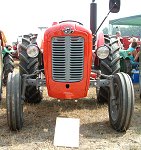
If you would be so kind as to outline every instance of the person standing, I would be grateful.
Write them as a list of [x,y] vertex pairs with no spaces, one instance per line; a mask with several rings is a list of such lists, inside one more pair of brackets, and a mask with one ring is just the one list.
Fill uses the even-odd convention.
[[120,49],[124,49],[123,45],[121,41],[122,40],[121,33],[122,32],[118,31],[116,33],[116,37],[118,41],[118,46],[119,44]]
[[140,63],[136,61],[137,57],[136,59],[137,55],[136,57],[137,53],[136,50],[137,46],[137,42],[132,42],[131,47],[130,46],[127,50],[130,60],[131,63],[133,68],[136,68],[139,64]]
[[7,40],[5,35],[3,31],[1,29],[0,31],[0,37],[2,49],[6,46]]

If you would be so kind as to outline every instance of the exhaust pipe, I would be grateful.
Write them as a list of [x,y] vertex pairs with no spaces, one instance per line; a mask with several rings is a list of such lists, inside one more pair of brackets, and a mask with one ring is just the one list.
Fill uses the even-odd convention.
[[97,29],[97,4],[93,2],[96,0],[93,0],[91,4],[90,5],[90,28],[92,32],[93,36],[94,34]]
[[96,0],[92,0],[92,3],[90,5],[90,30],[92,31],[93,39],[93,51],[95,49],[95,45],[96,37],[95,33],[97,29],[97,4],[93,2]]

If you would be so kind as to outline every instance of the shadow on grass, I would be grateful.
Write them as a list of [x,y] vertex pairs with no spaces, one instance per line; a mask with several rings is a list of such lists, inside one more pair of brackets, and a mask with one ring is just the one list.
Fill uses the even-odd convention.
[[117,138],[122,136],[126,133],[124,132],[118,132],[113,129],[112,128],[110,125],[109,121],[105,120],[100,122],[95,122],[81,125],[80,128],[80,133],[86,138],[102,139],[112,138],[117,137]]
[[[95,115],[91,114],[93,109],[94,110],[98,110],[95,112],[101,113],[101,112],[104,108],[104,111],[102,112],[103,116],[106,111],[107,107],[106,105],[98,105],[94,100],[90,98],[85,98],[87,99],[82,99],[77,102],[70,100],[63,101],[59,102],[58,103],[56,99],[48,100],[43,100],[40,104],[36,105],[25,104],[24,107],[24,123],[23,127],[21,131],[13,132],[12,132],[8,129],[6,113],[6,108],[5,98],[3,101],[2,107],[0,115],[0,145],[3,146],[7,146],[23,144],[29,143],[44,142],[49,142],[53,143],[55,130],[56,118],[56,117],[60,116],[65,115],[65,117],[69,117],[69,113],[67,116],[66,114],[71,112],[76,114],[75,110],[79,113],[83,112],[83,110],[84,110],[88,111],[88,115],[92,115],[92,118],[91,122],[89,123],[81,123],[80,130],[80,135],[81,135],[86,138],[100,139],[113,138],[120,137],[124,135],[126,133],[119,133],[112,129],[108,120],[108,118],[100,120],[93,122],[92,121],[94,119]],[[138,100],[135,106],[135,110],[133,118],[131,123],[131,127],[130,130],[133,130],[139,134],[141,133],[140,125],[141,123],[141,111],[140,107],[137,106],[141,104]],[[83,117],[88,118],[86,117],[91,117],[91,116],[85,116],[85,115],[81,117]],[[78,114],[78,118],[79,116],[81,114]]]
[[139,98],[135,100],[134,112],[132,120],[131,124],[132,122],[132,128],[136,134],[141,134],[141,101]]
[[[82,99],[77,102],[76,102],[72,100],[67,100],[59,102],[58,103],[56,99],[48,100],[43,100],[40,104],[36,105],[25,104],[24,107],[24,123],[23,127],[21,131],[13,132],[10,131],[7,124],[6,107],[6,102],[4,97],[2,104],[0,116],[0,123],[1,121],[0,128],[0,136],[3,138],[0,138],[0,145],[3,146],[10,146],[14,144],[18,144],[42,142],[49,141],[53,143],[53,140],[55,131],[56,117],[63,116],[63,113],[67,114],[68,113],[72,112],[72,114],[74,110],[78,110],[77,114],[79,118],[79,110],[90,110],[99,109],[102,107],[106,107],[105,105],[101,106],[97,104],[94,100],[90,99]],[[65,117],[69,117],[69,115],[64,115]]]
[[[80,130],[80,132],[84,137],[89,138],[108,139],[106,138],[116,138],[124,136],[127,133],[125,132],[118,132],[113,129],[112,128],[109,121],[105,120],[102,120],[102,121],[85,124],[81,125]],[[141,101],[138,99],[136,99],[135,102],[134,111],[128,131],[132,133],[139,134],[140,136],[141,132]]]

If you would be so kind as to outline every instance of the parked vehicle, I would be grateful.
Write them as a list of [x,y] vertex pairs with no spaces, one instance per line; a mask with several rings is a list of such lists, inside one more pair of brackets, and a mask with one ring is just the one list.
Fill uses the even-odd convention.
[[1,30],[0,32],[0,36],[1,46],[0,44],[1,48],[1,54],[2,60],[1,58],[2,64],[1,66],[2,70],[1,68],[2,74],[1,79],[4,85],[6,85],[7,80],[8,76],[9,71],[10,72],[13,72],[14,66],[13,59],[11,55],[11,54],[13,51],[12,52],[12,47],[9,45],[5,43],[6,39],[4,34]]
[[11,71],[12,73],[14,68],[13,58],[11,56],[11,46],[9,45],[5,45],[3,39],[2,35],[2,31],[0,31],[0,100],[1,102],[2,92],[2,85],[6,85],[7,81],[8,75]]
[[12,57],[12,54],[13,50],[12,50],[10,45],[8,45],[2,49],[2,53],[3,67],[3,85],[6,85],[7,81],[8,75],[11,71],[12,73],[14,69],[14,61]]
[[[48,28],[47,29],[44,34],[43,47],[43,53],[39,48],[36,41],[36,37],[32,36],[30,39],[25,37],[22,38],[22,42],[20,46],[19,63],[19,73],[9,73],[8,80],[6,97],[7,103],[7,115],[9,128],[12,130],[20,130],[23,125],[23,101],[31,103],[39,103],[42,99],[42,86],[46,86],[50,97],[56,98],[62,100],[68,99],[72,100],[82,98],[87,96],[90,83],[97,89],[98,100],[99,102],[108,101],[109,113],[109,117],[111,125],[114,129],[120,132],[128,130],[132,116],[134,104],[134,91],[131,79],[128,75],[122,72],[119,72],[120,68],[120,61],[119,48],[115,37],[101,34],[96,38],[97,31],[100,27],[96,30],[96,9],[97,5],[93,0],[91,4],[91,31],[85,28],[80,22],[71,20],[63,21]],[[109,5],[110,12],[117,13],[120,8],[120,0],[110,0]],[[95,50],[93,57],[95,63],[93,71],[91,70],[92,62],[92,50]],[[99,68],[99,70],[95,70],[95,68]],[[93,76],[90,75],[92,71]]]

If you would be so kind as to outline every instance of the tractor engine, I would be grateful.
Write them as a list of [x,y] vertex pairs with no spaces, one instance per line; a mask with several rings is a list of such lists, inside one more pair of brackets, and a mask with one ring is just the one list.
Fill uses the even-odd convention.
[[44,61],[44,68],[46,79],[46,84],[48,91],[48,95],[55,98],[62,99],[76,99],[86,97],[87,95],[88,90],[90,82],[91,65],[92,57],[92,34],[90,30],[85,29],[81,23],[73,21],[63,21],[47,29],[44,35],[44,49],[43,53]]
[[[70,20],[64,21],[57,23],[54,22],[53,25],[44,32],[44,37],[40,49],[39,47],[36,34],[30,34],[23,36],[19,47],[19,69],[11,73],[12,71],[5,76],[7,81],[6,93],[7,115],[7,121],[10,130],[16,131],[22,129],[23,123],[23,114],[24,112],[23,101],[35,104],[41,102],[43,94],[42,86],[46,84],[49,96],[59,99],[79,99],[87,96],[90,81],[92,86],[96,88],[97,98],[97,102],[102,103],[108,103],[109,119],[112,128],[119,132],[126,132],[129,127],[134,108],[134,89],[132,81],[129,75],[120,71],[120,65],[119,48],[117,39],[113,36],[105,35],[102,33],[97,36],[98,31],[110,12],[117,13],[120,8],[120,0],[109,0],[109,12],[97,29],[96,26],[96,16],[97,12],[95,0],[92,0],[91,7],[91,18],[90,25],[91,31],[85,29],[81,23],[76,21]],[[12,62],[6,54],[4,62]],[[92,49],[93,51],[93,60],[94,64],[92,67]],[[0,83],[0,95],[2,92],[1,84]],[[98,58],[97,65],[95,59]],[[7,69],[7,66],[3,67]],[[0,70],[2,74],[3,70]],[[10,63],[5,63],[9,65]]]

